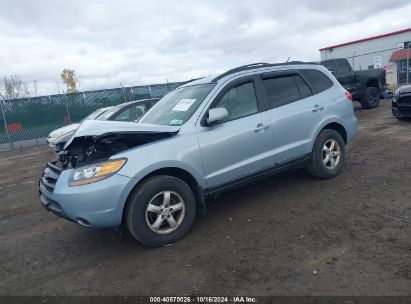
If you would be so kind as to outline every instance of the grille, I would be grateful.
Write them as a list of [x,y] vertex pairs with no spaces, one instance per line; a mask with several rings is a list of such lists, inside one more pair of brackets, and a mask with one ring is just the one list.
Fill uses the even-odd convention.
[[55,162],[48,162],[40,180],[41,185],[47,192],[52,193],[53,191],[58,178],[61,173],[62,169],[60,168],[56,165],[57,161],[53,161]]
[[411,106],[411,96],[406,96],[398,98],[397,102],[399,106],[400,105],[407,105]]

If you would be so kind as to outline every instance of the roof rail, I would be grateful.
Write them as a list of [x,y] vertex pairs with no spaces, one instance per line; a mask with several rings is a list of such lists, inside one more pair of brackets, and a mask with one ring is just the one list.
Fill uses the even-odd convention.
[[302,64],[313,64],[318,65],[318,63],[312,62],[295,61],[291,61],[289,62],[277,63],[271,64],[262,62],[260,63],[255,63],[242,66],[231,69],[215,77],[212,81],[215,82],[224,77],[231,74],[245,70],[248,70],[256,68],[265,67],[269,67],[285,65]]

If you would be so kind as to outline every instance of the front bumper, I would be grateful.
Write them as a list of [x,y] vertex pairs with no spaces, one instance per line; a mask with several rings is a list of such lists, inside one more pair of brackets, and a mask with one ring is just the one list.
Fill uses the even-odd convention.
[[394,108],[393,106],[392,111],[393,115],[397,118],[411,118],[411,107],[410,110],[406,111],[402,110],[402,111],[398,108]]
[[394,96],[394,97],[392,101],[392,112],[395,117],[400,118],[411,118],[411,94],[403,94],[399,96]]
[[40,200],[43,207],[57,215],[68,220],[76,222],[84,226],[88,226],[98,228],[114,228],[121,226],[124,203],[127,197],[126,192],[127,187],[130,182],[130,178],[122,175],[116,174],[106,179],[93,183],[81,186],[72,187],[68,185],[69,180],[72,170],[65,170],[56,175],[56,171],[48,166],[45,170],[39,185]]
[[50,135],[47,139],[47,142],[50,147],[54,147],[54,142],[56,138],[50,137]]
[[411,105],[407,106],[399,106],[395,103],[393,102],[392,108],[392,112],[395,117],[400,118],[411,118]]

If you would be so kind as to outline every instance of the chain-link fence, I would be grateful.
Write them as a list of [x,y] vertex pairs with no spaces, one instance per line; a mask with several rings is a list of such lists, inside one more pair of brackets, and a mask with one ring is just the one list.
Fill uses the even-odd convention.
[[6,150],[45,143],[47,135],[55,129],[74,122],[78,122],[97,109],[104,107],[111,106],[130,101],[151,98],[159,98],[184,83],[168,83],[152,85],[129,87],[55,95],[0,101],[0,150]]

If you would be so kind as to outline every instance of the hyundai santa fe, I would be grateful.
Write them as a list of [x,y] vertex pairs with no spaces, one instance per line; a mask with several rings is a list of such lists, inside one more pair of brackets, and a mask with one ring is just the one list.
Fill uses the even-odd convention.
[[312,176],[322,179],[335,177],[340,173],[344,165],[346,147],[357,134],[357,124],[350,93],[346,91],[326,68],[314,63],[290,62],[278,64],[259,63],[236,68],[217,76],[200,79],[177,88],[166,95],[137,122],[122,122],[87,120],[80,125],[75,133],[57,153],[57,159],[48,163],[40,180],[40,201],[46,209],[62,217],[85,226],[100,228],[126,228],[132,236],[147,246],[161,246],[174,242],[187,234],[194,222],[196,211],[204,209],[206,200],[222,192],[291,168],[306,168]]

